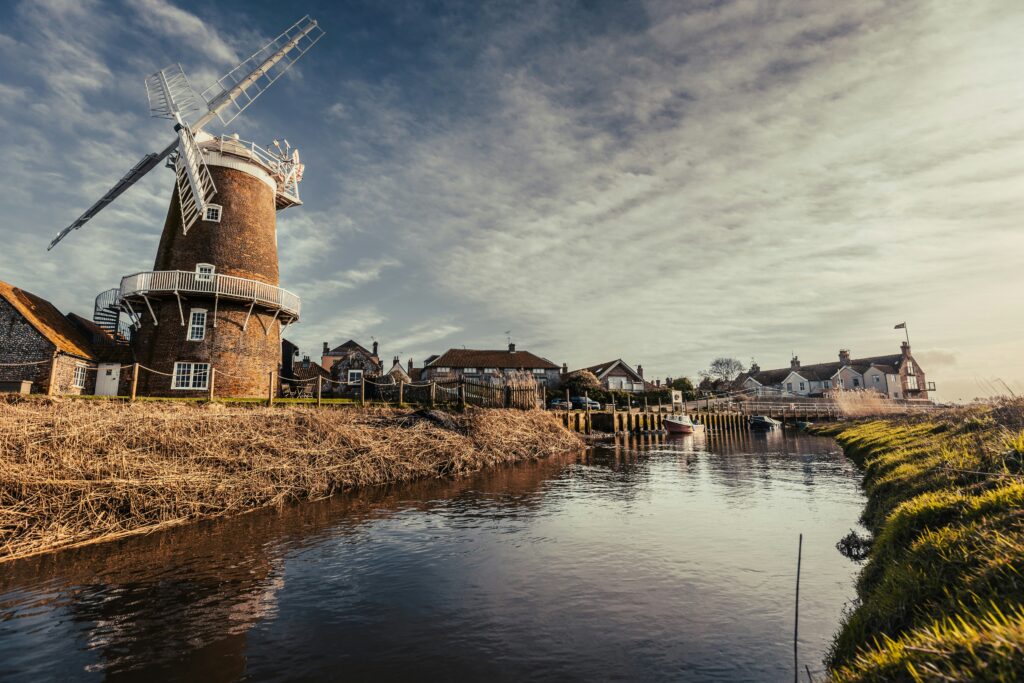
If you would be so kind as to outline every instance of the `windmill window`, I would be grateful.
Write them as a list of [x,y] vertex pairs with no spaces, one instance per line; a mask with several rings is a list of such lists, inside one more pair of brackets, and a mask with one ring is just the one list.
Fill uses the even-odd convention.
[[209,363],[176,362],[174,366],[172,382],[172,389],[179,390],[183,390],[196,389],[203,390],[208,388],[209,368]]
[[196,267],[196,280],[201,281],[211,281],[216,268],[213,264],[199,263]]
[[208,204],[205,211],[204,221],[220,223],[222,212],[222,205]]
[[86,380],[87,367],[83,365],[76,365],[74,369],[73,387],[78,388],[84,388]]
[[204,309],[191,309],[188,336],[188,341],[200,341],[205,339],[205,335],[207,311]]

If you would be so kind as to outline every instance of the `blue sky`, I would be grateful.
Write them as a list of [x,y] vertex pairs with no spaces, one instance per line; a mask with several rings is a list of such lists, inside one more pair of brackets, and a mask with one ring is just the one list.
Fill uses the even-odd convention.
[[843,346],[856,356],[895,352],[902,336],[892,326],[906,318],[918,358],[949,400],[989,393],[985,381],[997,376],[1024,390],[1024,319],[1017,303],[1024,288],[1024,86],[1024,5],[1014,1],[908,2],[466,2],[173,3],[164,0],[6,2],[0,10],[0,117],[5,135],[0,222],[0,278],[49,298],[62,309],[89,314],[95,293],[116,285],[123,274],[150,269],[173,182],[170,171],[158,169],[48,254],[46,244],[145,153],[160,149],[173,137],[166,120],[148,118],[143,78],[169,63],[180,61],[195,86],[202,88],[307,12],[329,32],[296,67],[226,130],[261,143],[283,136],[300,149],[306,166],[302,206],[278,214],[282,285],[303,297],[303,320],[286,334],[315,357],[322,342],[378,339],[384,357],[422,358],[454,346],[501,348],[508,329],[519,346],[577,368],[620,356],[655,376],[694,374],[718,354],[783,367],[794,351],[806,362],[830,361]]

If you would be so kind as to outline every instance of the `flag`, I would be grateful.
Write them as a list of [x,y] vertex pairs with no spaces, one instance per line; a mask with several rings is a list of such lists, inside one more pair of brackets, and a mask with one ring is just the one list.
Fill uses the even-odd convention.
[[896,325],[895,325],[894,329],[906,329],[906,324],[907,323],[903,322]]

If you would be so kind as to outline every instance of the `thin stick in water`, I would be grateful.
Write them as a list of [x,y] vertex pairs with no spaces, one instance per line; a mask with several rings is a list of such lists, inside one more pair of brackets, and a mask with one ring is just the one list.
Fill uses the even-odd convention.
[[799,593],[802,551],[802,532],[799,536],[798,549],[798,560],[796,582],[795,613],[794,626],[794,683],[799,683],[798,650],[798,632],[799,610]]

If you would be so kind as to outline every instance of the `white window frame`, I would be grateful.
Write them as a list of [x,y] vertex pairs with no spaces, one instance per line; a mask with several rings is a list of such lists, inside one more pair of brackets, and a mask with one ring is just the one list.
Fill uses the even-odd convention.
[[547,371],[543,368],[533,368],[532,370],[532,374],[541,376],[546,375]]
[[[223,213],[223,209],[222,205],[216,204],[207,204],[204,212],[203,219],[206,222],[220,223]],[[216,213],[215,217],[211,218],[210,215],[211,210],[215,211]]]
[[[205,340],[205,335],[207,323],[207,309],[195,308],[191,308],[188,322],[187,341],[201,341]],[[201,315],[202,319],[201,325],[195,321],[198,315]],[[196,334],[197,329],[199,333],[197,337]]]
[[[196,265],[195,274],[196,280],[206,282],[212,281],[215,274],[215,265],[207,263],[197,263]],[[209,272],[205,272],[207,268]]]
[[204,390],[208,389],[211,364],[187,361],[174,363],[172,374],[171,385],[171,390]]
[[77,363],[74,368],[74,372],[73,376],[72,385],[75,388],[84,388],[87,380],[87,367],[85,364]]
[[464,375],[465,374],[478,374],[478,368],[474,367],[468,367],[463,370]]
[[357,369],[351,369],[347,371],[347,382],[350,384],[360,383],[363,378],[363,370]]
[[497,369],[495,368],[484,368],[483,370],[484,374],[497,374]]

